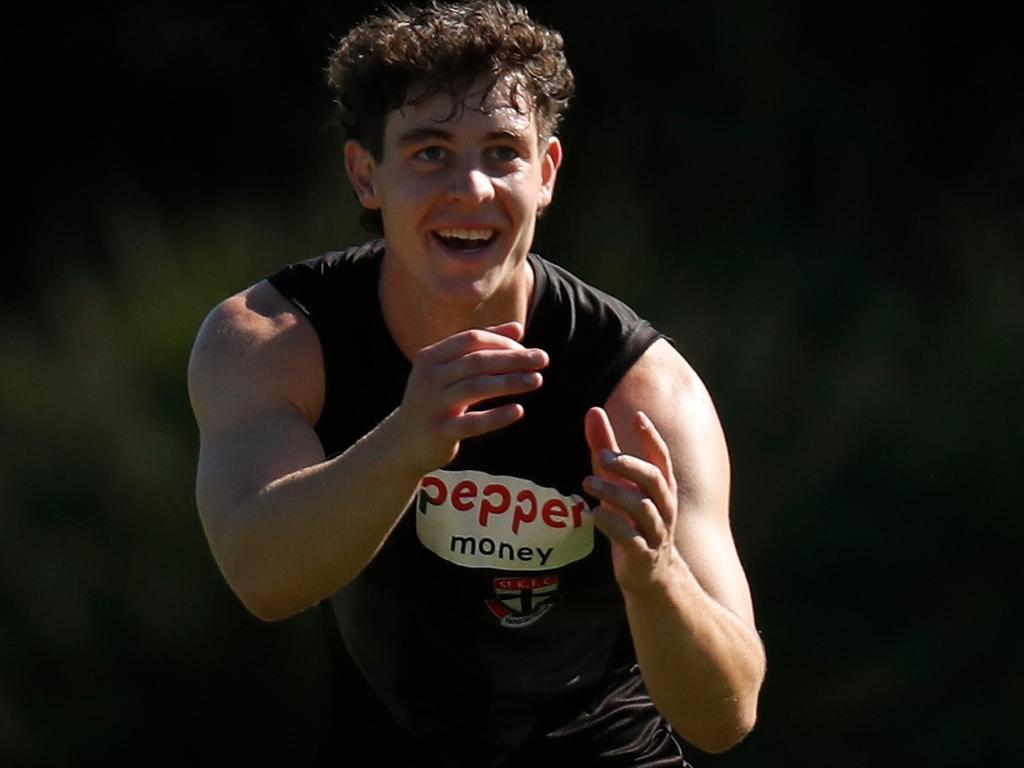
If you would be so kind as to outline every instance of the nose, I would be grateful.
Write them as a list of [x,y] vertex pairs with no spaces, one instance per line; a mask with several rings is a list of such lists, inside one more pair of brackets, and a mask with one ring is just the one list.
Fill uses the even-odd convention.
[[460,202],[481,203],[487,202],[494,197],[494,187],[492,179],[479,165],[467,163],[459,167],[454,168],[448,186],[448,195],[451,200]]

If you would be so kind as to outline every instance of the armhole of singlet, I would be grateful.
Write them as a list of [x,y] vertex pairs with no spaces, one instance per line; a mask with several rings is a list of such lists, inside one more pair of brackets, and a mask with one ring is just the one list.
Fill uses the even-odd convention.
[[672,343],[671,339],[658,331],[648,321],[638,318],[635,323],[621,338],[619,351],[611,360],[601,375],[597,376],[588,392],[588,401],[602,404],[606,403],[621,380],[632,367],[655,342],[663,338]]

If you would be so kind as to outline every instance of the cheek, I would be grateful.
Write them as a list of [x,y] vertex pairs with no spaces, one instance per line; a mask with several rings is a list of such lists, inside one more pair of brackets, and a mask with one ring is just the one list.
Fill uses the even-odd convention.
[[507,177],[506,189],[508,197],[513,200],[517,210],[528,212],[536,208],[539,203],[543,204],[543,191],[539,175],[531,169],[515,173]]
[[404,216],[416,216],[417,212],[427,207],[431,198],[429,186],[421,183],[407,181],[401,184],[389,185],[384,193],[380,195],[381,205],[385,213],[400,214]]

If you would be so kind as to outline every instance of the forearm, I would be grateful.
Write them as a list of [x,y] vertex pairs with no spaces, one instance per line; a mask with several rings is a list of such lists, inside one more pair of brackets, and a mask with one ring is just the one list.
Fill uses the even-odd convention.
[[403,465],[400,448],[403,435],[390,417],[341,455],[291,473],[276,480],[236,505],[221,528],[215,547],[218,563],[232,588],[251,612],[266,620],[278,620],[294,614],[328,596],[344,586],[368,564],[399,521],[417,487],[421,473]]
[[661,713],[684,738],[705,751],[718,752],[730,748],[751,730],[755,722],[758,695],[765,670],[764,649],[755,630],[705,592],[677,552],[674,563],[664,571],[664,578],[639,595],[624,590],[627,613],[641,671],[652,698]]

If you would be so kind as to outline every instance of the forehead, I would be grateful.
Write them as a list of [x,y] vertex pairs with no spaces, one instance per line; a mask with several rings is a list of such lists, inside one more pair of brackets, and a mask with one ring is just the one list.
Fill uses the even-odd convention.
[[414,128],[433,127],[448,131],[481,130],[485,132],[506,131],[536,138],[536,121],[528,93],[509,79],[500,80],[491,87],[491,80],[478,78],[466,87],[452,91],[432,91],[422,84],[415,84],[410,88],[405,104],[387,114],[385,133],[394,135],[395,130],[403,131]]

